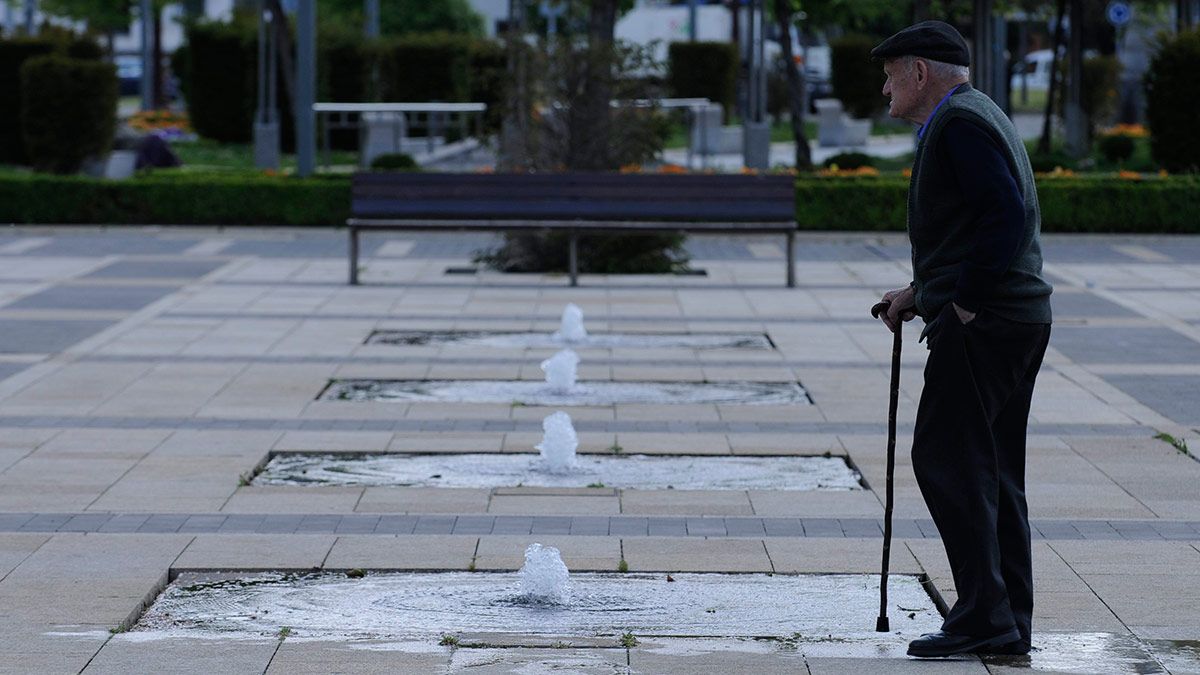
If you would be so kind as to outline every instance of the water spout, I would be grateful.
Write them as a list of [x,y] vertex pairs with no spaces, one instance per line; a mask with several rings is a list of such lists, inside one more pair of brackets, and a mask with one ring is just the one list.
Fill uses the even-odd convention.
[[559,550],[553,547],[545,547],[538,543],[533,543],[525,550],[525,562],[518,574],[520,580],[521,598],[527,602],[539,604],[565,604],[569,598],[569,571],[562,559]]
[[541,468],[550,473],[560,474],[567,473],[576,466],[576,452],[578,445],[578,438],[570,417],[566,412],[558,411],[546,417],[543,421],[544,436],[542,442],[535,447],[540,451],[541,461]]
[[564,349],[540,364],[541,369],[545,372],[546,381],[552,390],[558,393],[567,393],[576,386],[577,366],[580,360],[577,354],[571,349]]
[[588,338],[588,334],[583,324],[583,311],[576,305],[570,302],[565,308],[562,315],[560,329],[554,333],[555,339],[571,343],[583,342]]

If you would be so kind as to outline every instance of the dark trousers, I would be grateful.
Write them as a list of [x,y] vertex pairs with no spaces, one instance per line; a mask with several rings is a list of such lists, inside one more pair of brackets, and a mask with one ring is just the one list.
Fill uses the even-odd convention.
[[1016,629],[1021,639],[1030,639],[1033,602],[1030,533],[1024,483],[1027,422],[1034,385],[1049,339],[1050,325],[1017,323],[982,311],[970,323],[963,325],[949,304],[928,328],[929,354],[924,373],[925,381],[915,424],[912,464],[921,492],[943,540],[958,596],[945,620],[943,631],[979,637],[994,637]]

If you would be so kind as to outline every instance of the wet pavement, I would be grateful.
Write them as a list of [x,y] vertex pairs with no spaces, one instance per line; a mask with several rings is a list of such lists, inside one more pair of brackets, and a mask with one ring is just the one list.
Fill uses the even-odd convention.
[[[780,288],[781,247],[771,238],[694,237],[687,243],[705,277],[584,276],[578,289],[551,275],[445,274],[492,240],[477,235],[373,235],[363,241],[364,286],[345,286],[345,233],[321,230],[12,228],[0,240],[0,672],[189,672],[679,672],[1200,672],[1200,466],[1199,461],[1200,237],[1046,237],[1045,248],[1057,324],[1031,412],[1027,486],[1034,533],[1035,649],[1030,655],[915,662],[902,653],[911,634],[937,624],[935,611],[956,598],[950,571],[908,464],[907,451],[926,352],[912,340],[904,353],[892,571],[892,634],[875,634],[890,337],[865,312],[881,292],[908,281],[908,250],[901,236],[802,234],[797,245],[799,287]],[[544,387],[539,363],[563,346],[551,337],[568,302],[582,307],[591,342],[579,347],[581,385],[621,389],[654,382],[656,398],[579,400],[570,408],[586,473],[538,485],[531,452],[553,407],[509,392],[490,400],[341,400],[318,396],[331,382],[388,381],[420,387]],[[511,602],[522,550],[533,542],[559,548],[579,584],[579,606],[550,615]],[[302,584],[258,598],[203,596],[209,629],[163,608],[187,581],[215,575],[301,574]],[[263,484],[271,458],[322,462],[297,484]],[[399,459],[410,472],[338,466],[351,458]],[[845,580],[834,590],[803,586],[819,578]],[[826,468],[791,472],[816,459]]]

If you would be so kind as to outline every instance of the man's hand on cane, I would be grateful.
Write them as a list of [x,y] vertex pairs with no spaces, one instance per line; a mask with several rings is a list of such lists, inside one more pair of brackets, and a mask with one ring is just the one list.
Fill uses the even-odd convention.
[[887,311],[879,313],[879,317],[887,326],[891,332],[895,333],[904,322],[910,321],[916,316],[915,305],[915,294],[911,285],[889,291],[882,296],[882,303],[887,303]]

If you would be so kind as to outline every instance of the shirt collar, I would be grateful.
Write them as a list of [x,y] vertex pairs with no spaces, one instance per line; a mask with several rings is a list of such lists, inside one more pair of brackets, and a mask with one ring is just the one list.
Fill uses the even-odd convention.
[[926,121],[917,132],[918,138],[922,138],[930,122],[934,117],[938,111],[951,95],[952,95],[965,85],[959,84],[946,93],[936,106]]

